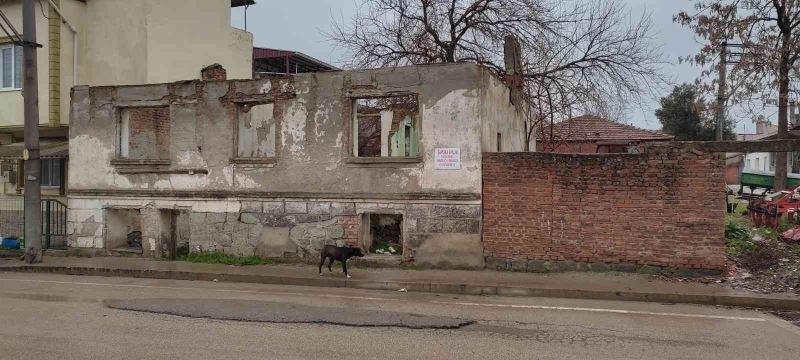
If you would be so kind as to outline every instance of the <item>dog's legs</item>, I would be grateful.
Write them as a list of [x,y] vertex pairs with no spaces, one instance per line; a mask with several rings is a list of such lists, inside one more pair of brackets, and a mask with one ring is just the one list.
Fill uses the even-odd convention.
[[345,261],[342,261],[342,265],[343,271],[347,278],[351,278],[347,271],[347,267],[346,264],[347,260],[343,260]]
[[334,263],[334,259],[335,258],[331,257],[329,262],[328,265],[329,272],[332,272],[332,264]]
[[323,254],[321,254],[321,257],[319,265],[319,275],[322,276],[322,267],[326,259],[325,255]]

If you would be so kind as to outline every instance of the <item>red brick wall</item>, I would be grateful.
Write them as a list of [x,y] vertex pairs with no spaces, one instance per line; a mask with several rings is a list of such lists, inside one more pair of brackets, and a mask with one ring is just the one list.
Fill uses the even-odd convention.
[[225,68],[218,64],[213,64],[201,70],[201,79],[204,81],[223,81],[227,79],[227,74]]
[[731,164],[726,166],[725,173],[725,180],[727,184],[738,184],[740,183],[739,174],[739,165],[737,164]]
[[169,159],[170,113],[169,107],[144,107],[142,108],[131,108],[127,110],[129,114],[129,157],[135,159]]
[[348,246],[355,247],[359,247],[359,219],[357,215],[343,215],[341,216],[337,216],[337,224],[341,226],[344,230],[344,234],[343,239]]
[[645,154],[575,155],[537,153],[483,153],[483,238],[486,257],[503,259],[568,260],[579,262],[623,263],[681,268],[722,269],[725,265],[724,242],[724,162],[722,154],[693,152],[689,149],[670,145],[650,147]]

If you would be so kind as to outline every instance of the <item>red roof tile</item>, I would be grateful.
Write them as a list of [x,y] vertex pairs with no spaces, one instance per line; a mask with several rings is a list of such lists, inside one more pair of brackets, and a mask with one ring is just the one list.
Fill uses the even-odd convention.
[[[623,124],[606,119],[591,115],[585,115],[576,117],[552,125],[553,140],[562,141],[577,141],[575,142],[602,141],[666,141],[674,139],[674,136],[657,131],[641,129],[630,125]],[[539,130],[538,141],[545,141],[550,139],[550,128],[546,127]]]

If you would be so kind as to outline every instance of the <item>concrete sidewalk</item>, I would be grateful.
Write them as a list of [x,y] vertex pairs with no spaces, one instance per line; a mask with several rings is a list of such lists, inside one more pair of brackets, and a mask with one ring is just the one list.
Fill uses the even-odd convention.
[[324,276],[320,277],[315,266],[295,265],[234,266],[180,262],[157,261],[148,259],[100,257],[95,258],[45,257],[43,264],[27,265],[17,260],[0,260],[0,272],[38,272],[79,275],[149,278],[161,279],[218,281],[328,287],[340,287],[383,290],[461,294],[481,295],[523,296],[683,303],[764,308],[780,310],[800,310],[800,295],[766,295],[734,290],[718,285],[667,281],[645,274],[576,272],[570,273],[538,274],[491,271],[423,270],[356,268],[351,269],[352,279],[345,279],[339,267],[331,274],[324,268]]

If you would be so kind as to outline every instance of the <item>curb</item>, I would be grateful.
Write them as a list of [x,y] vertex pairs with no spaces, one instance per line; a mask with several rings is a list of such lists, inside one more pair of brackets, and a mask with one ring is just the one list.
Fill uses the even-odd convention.
[[343,288],[396,291],[405,288],[408,292],[439,293],[469,295],[488,295],[522,297],[535,297],[604,300],[675,303],[756,308],[784,311],[800,311],[800,296],[796,299],[752,296],[713,295],[666,293],[650,293],[630,291],[603,291],[568,289],[538,288],[490,285],[424,282],[382,281],[333,279],[317,278],[301,278],[277,276],[150,270],[117,269],[77,267],[31,266],[0,267],[0,272],[39,273],[110,277],[124,277],[156,279],[209,281],[217,280],[223,282]]

